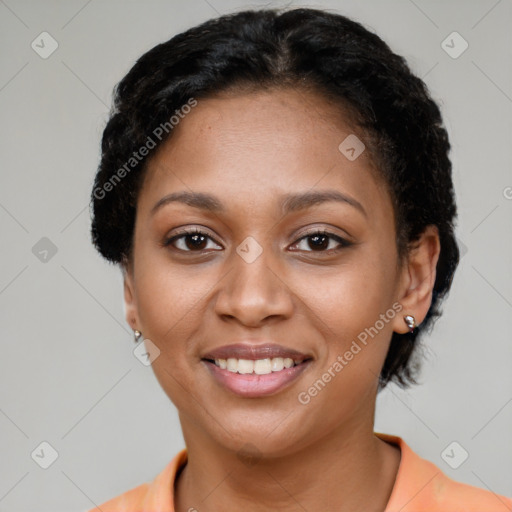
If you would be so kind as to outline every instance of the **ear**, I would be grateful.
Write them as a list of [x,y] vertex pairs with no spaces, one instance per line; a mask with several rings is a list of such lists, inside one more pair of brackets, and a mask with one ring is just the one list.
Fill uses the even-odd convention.
[[128,266],[123,266],[124,294],[125,313],[127,322],[133,330],[140,330],[140,322],[139,322],[134,283],[133,270]]
[[415,319],[417,325],[421,324],[426,316],[432,302],[432,293],[436,277],[436,268],[440,252],[440,243],[438,230],[436,226],[428,225],[410,252],[401,274],[398,300],[404,309],[395,318],[393,324],[393,331],[402,334],[410,331],[403,318],[406,315],[412,315]]

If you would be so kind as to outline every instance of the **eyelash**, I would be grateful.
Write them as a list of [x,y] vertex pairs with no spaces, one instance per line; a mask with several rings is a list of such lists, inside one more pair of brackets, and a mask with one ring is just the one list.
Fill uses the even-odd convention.
[[[319,229],[307,233],[300,237],[297,241],[292,244],[294,246],[299,244],[303,240],[315,236],[325,236],[336,241],[340,244],[340,247],[333,249],[329,249],[321,251],[314,251],[312,250],[304,252],[311,252],[328,253],[337,252],[352,245],[352,243],[341,237],[323,229]],[[215,240],[205,232],[195,228],[188,230],[184,230],[173,236],[165,240],[163,244],[164,247],[172,246],[173,242],[179,239],[194,235],[202,235],[209,239],[214,241],[217,244]],[[205,251],[205,249],[198,251],[186,250],[175,248],[178,251],[187,253],[200,253]]]

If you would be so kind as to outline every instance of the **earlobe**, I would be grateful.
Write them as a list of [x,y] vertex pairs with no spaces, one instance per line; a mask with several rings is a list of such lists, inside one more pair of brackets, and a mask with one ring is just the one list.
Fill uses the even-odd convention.
[[394,331],[401,334],[411,331],[411,322],[406,320],[404,316],[413,316],[417,327],[424,320],[431,305],[432,295],[436,277],[436,268],[440,253],[440,243],[438,230],[436,226],[430,224],[423,232],[413,249],[409,251],[408,260],[403,270],[402,279],[403,283],[398,299],[403,308],[402,313],[395,318]]

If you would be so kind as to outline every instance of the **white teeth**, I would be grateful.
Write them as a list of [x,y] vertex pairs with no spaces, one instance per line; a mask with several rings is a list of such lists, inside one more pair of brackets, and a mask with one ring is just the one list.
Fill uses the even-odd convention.
[[254,372],[259,375],[268,374],[272,373],[271,359],[267,358],[266,359],[258,360],[254,361]]
[[284,366],[285,368],[289,368],[295,365],[293,359],[289,358],[284,358]]
[[257,360],[238,359],[234,358],[222,359],[215,359],[215,364],[222,369],[226,369],[232,373],[249,374],[254,373],[258,375],[271,374],[269,373],[280,371],[286,368],[290,368],[297,364],[300,364],[302,361],[289,358],[276,357],[271,359],[269,358]]
[[[237,372],[238,366],[238,360],[234,358],[228,358],[227,361],[227,370],[233,372]],[[217,359],[215,362],[216,362],[217,365]]]
[[243,374],[248,374],[253,373],[254,367],[254,362],[255,361],[251,360],[240,359],[239,361],[238,359],[238,373]]
[[278,358],[273,358],[271,362],[271,370],[274,371],[281,371],[284,367],[284,362],[283,358],[277,357]]

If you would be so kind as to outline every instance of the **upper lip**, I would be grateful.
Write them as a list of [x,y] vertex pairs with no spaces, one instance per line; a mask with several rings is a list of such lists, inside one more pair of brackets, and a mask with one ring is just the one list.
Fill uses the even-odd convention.
[[237,343],[219,347],[212,350],[202,356],[203,359],[210,359],[210,360],[231,358],[253,360],[282,357],[283,358],[290,358],[296,361],[303,361],[311,358],[311,356],[290,348],[277,344],[272,343],[260,344]]

